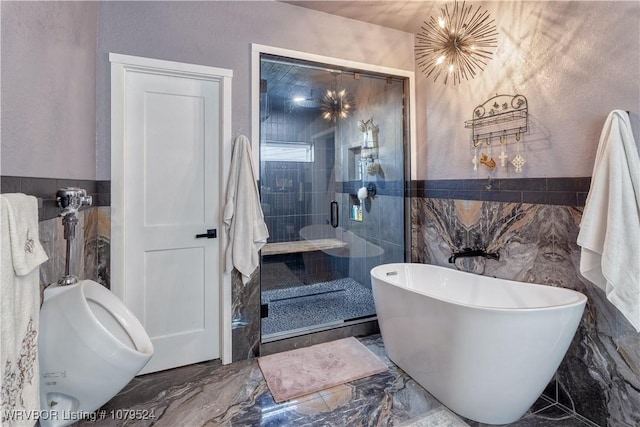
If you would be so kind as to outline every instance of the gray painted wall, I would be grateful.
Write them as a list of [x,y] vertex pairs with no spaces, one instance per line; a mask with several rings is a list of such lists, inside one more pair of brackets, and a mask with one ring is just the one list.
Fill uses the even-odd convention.
[[[630,110],[636,140],[640,139],[640,78],[640,2],[482,2],[482,6],[495,18],[498,32],[498,45],[493,58],[483,72],[473,80],[454,86],[449,82],[445,87],[441,76],[437,82],[426,78],[416,65],[417,86],[418,142],[417,179],[486,179],[488,175],[499,178],[544,177],[570,177],[591,176],[601,130],[608,113],[614,109]],[[464,128],[464,121],[472,118],[474,108],[496,94],[522,94],[528,98],[531,131],[522,138],[523,155],[527,161],[522,174],[515,173],[513,166],[505,170],[498,167],[492,174],[484,165],[475,173],[472,166],[471,130]],[[493,156],[498,163],[499,147],[494,147]],[[441,5],[435,5],[430,12],[437,14]]]
[[110,179],[110,71],[108,59],[108,52],[149,57],[232,69],[234,73],[232,91],[232,134],[251,134],[250,119],[251,43],[256,43],[408,70],[414,70],[413,38],[411,34],[364,23],[277,2],[105,2],[100,4],[99,13],[97,75],[97,179]]
[[24,2],[2,1],[0,5],[2,41],[1,82],[1,175],[96,180],[95,110],[96,46],[98,4],[93,2]]
[[[108,51],[209,65],[233,69],[233,132],[250,134],[250,42],[265,44],[404,69],[413,69],[413,35],[276,2],[1,2],[0,7],[2,23],[2,175],[105,180],[110,178],[110,93]],[[417,68],[417,179],[479,178],[554,177],[590,176],[601,128],[608,113],[615,108],[630,110],[636,139],[640,139],[640,80],[640,2],[482,2],[496,20],[500,42],[492,61],[476,79],[454,86],[425,79]],[[527,163],[521,175],[512,168],[472,171],[470,130],[464,128],[464,121],[470,119],[474,107],[496,93],[520,93],[528,97],[531,131],[521,139]],[[425,6],[425,18],[439,11],[438,5]]]
[[233,134],[250,134],[250,43],[257,43],[409,70],[413,69],[413,38],[410,34],[276,2],[23,2],[1,1],[2,37],[2,175],[105,180],[110,178],[110,79],[109,52],[228,68],[234,71],[232,100],[233,104]]

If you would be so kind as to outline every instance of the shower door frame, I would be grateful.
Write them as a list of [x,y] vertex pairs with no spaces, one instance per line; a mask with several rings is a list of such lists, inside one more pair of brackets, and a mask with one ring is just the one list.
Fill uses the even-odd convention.
[[[349,69],[355,69],[376,74],[389,75],[405,79],[404,93],[406,97],[404,105],[403,120],[405,128],[404,137],[404,179],[406,183],[404,198],[404,237],[405,244],[404,257],[405,261],[411,257],[410,200],[408,196],[408,181],[415,179],[416,167],[416,146],[415,81],[415,75],[413,71],[376,65],[282,48],[258,44],[251,44],[251,118],[252,128],[251,132],[254,170],[260,171],[260,74],[261,54],[279,56]],[[260,334],[259,341],[264,344],[262,337],[262,328],[259,328]],[[304,334],[313,333],[313,330],[308,330]]]
[[[409,86],[408,91],[409,99],[405,106],[408,111],[408,142],[410,166],[409,174],[404,175],[413,181],[417,169],[416,164],[416,148],[415,144],[416,138],[415,89],[415,73],[412,71],[347,60],[343,59],[265,45],[252,43],[251,49],[251,141],[260,141],[260,54],[267,54],[280,56],[341,67],[357,69],[368,72],[392,75],[408,79]],[[252,151],[255,171],[259,171],[260,149],[259,143],[252,143]]]

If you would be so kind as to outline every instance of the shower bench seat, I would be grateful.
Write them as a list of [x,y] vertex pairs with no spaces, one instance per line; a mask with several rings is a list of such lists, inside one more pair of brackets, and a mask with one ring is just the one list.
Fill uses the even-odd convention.
[[327,238],[325,239],[304,240],[298,241],[268,243],[263,246],[261,253],[263,256],[267,255],[286,254],[308,252],[322,250],[337,249],[346,247],[348,243],[335,238]]

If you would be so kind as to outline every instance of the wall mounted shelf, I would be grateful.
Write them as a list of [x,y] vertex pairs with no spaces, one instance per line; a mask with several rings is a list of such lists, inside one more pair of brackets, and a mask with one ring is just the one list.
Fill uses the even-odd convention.
[[494,141],[498,141],[503,144],[507,144],[509,136],[515,136],[515,140],[519,141],[522,134],[528,132],[528,103],[526,98],[522,95],[496,95],[475,108],[473,114],[473,119],[465,121],[465,128],[472,128],[472,141],[474,148],[483,144],[490,145]]

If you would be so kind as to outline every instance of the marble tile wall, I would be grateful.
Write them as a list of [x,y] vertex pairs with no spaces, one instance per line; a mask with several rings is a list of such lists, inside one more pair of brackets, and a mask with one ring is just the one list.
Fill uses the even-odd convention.
[[232,359],[234,362],[254,358],[260,354],[261,327],[260,304],[260,269],[258,268],[252,275],[249,281],[246,285],[242,283],[241,276],[239,272],[234,269],[232,273]]
[[[92,279],[110,289],[110,207],[90,207],[80,211],[78,215],[78,223],[76,227],[76,235],[72,242],[71,250],[70,273],[81,279]],[[66,244],[61,218],[46,219],[39,222],[40,241],[50,259],[40,266],[40,278],[43,285],[54,283],[65,274]]]
[[582,211],[581,207],[546,204],[517,203],[473,200],[462,200],[415,197],[411,202],[412,244],[412,261],[454,267],[447,261],[453,251],[472,246],[485,246],[488,252],[500,251],[500,261],[470,258],[457,261],[457,267],[471,272],[508,279],[570,288],[584,293],[589,299],[580,325],[572,344],[553,381],[545,393],[554,400],[599,425],[632,426],[640,425],[640,337],[622,315],[609,303],[601,290],[582,278],[579,272],[580,249],[576,243]]
[[110,278],[110,244],[111,228],[110,207],[96,207],[88,211],[86,219],[85,240],[84,250],[86,263],[90,266],[90,270],[92,274],[92,279],[110,289],[111,285]]
[[[488,251],[500,251],[501,260],[467,259],[458,262],[460,268],[477,273],[509,279],[571,288],[584,293],[589,299],[580,327],[555,379],[545,393],[549,397],[599,425],[632,426],[640,424],[640,337],[617,310],[607,301],[603,292],[582,278],[578,271],[580,252],[575,242],[583,208],[557,204],[542,204],[421,197],[411,197],[411,261],[454,267],[447,262],[452,251],[468,246],[485,246]],[[90,278],[110,287],[109,265],[110,209],[107,205],[81,210],[77,235],[72,251],[71,269],[81,278]],[[233,361],[256,357],[260,347],[259,282],[257,272],[247,285],[243,286],[237,274],[232,277],[233,331]],[[40,221],[40,238],[50,258],[41,268],[41,280],[43,284],[54,282],[64,273],[65,244],[60,217]]]

